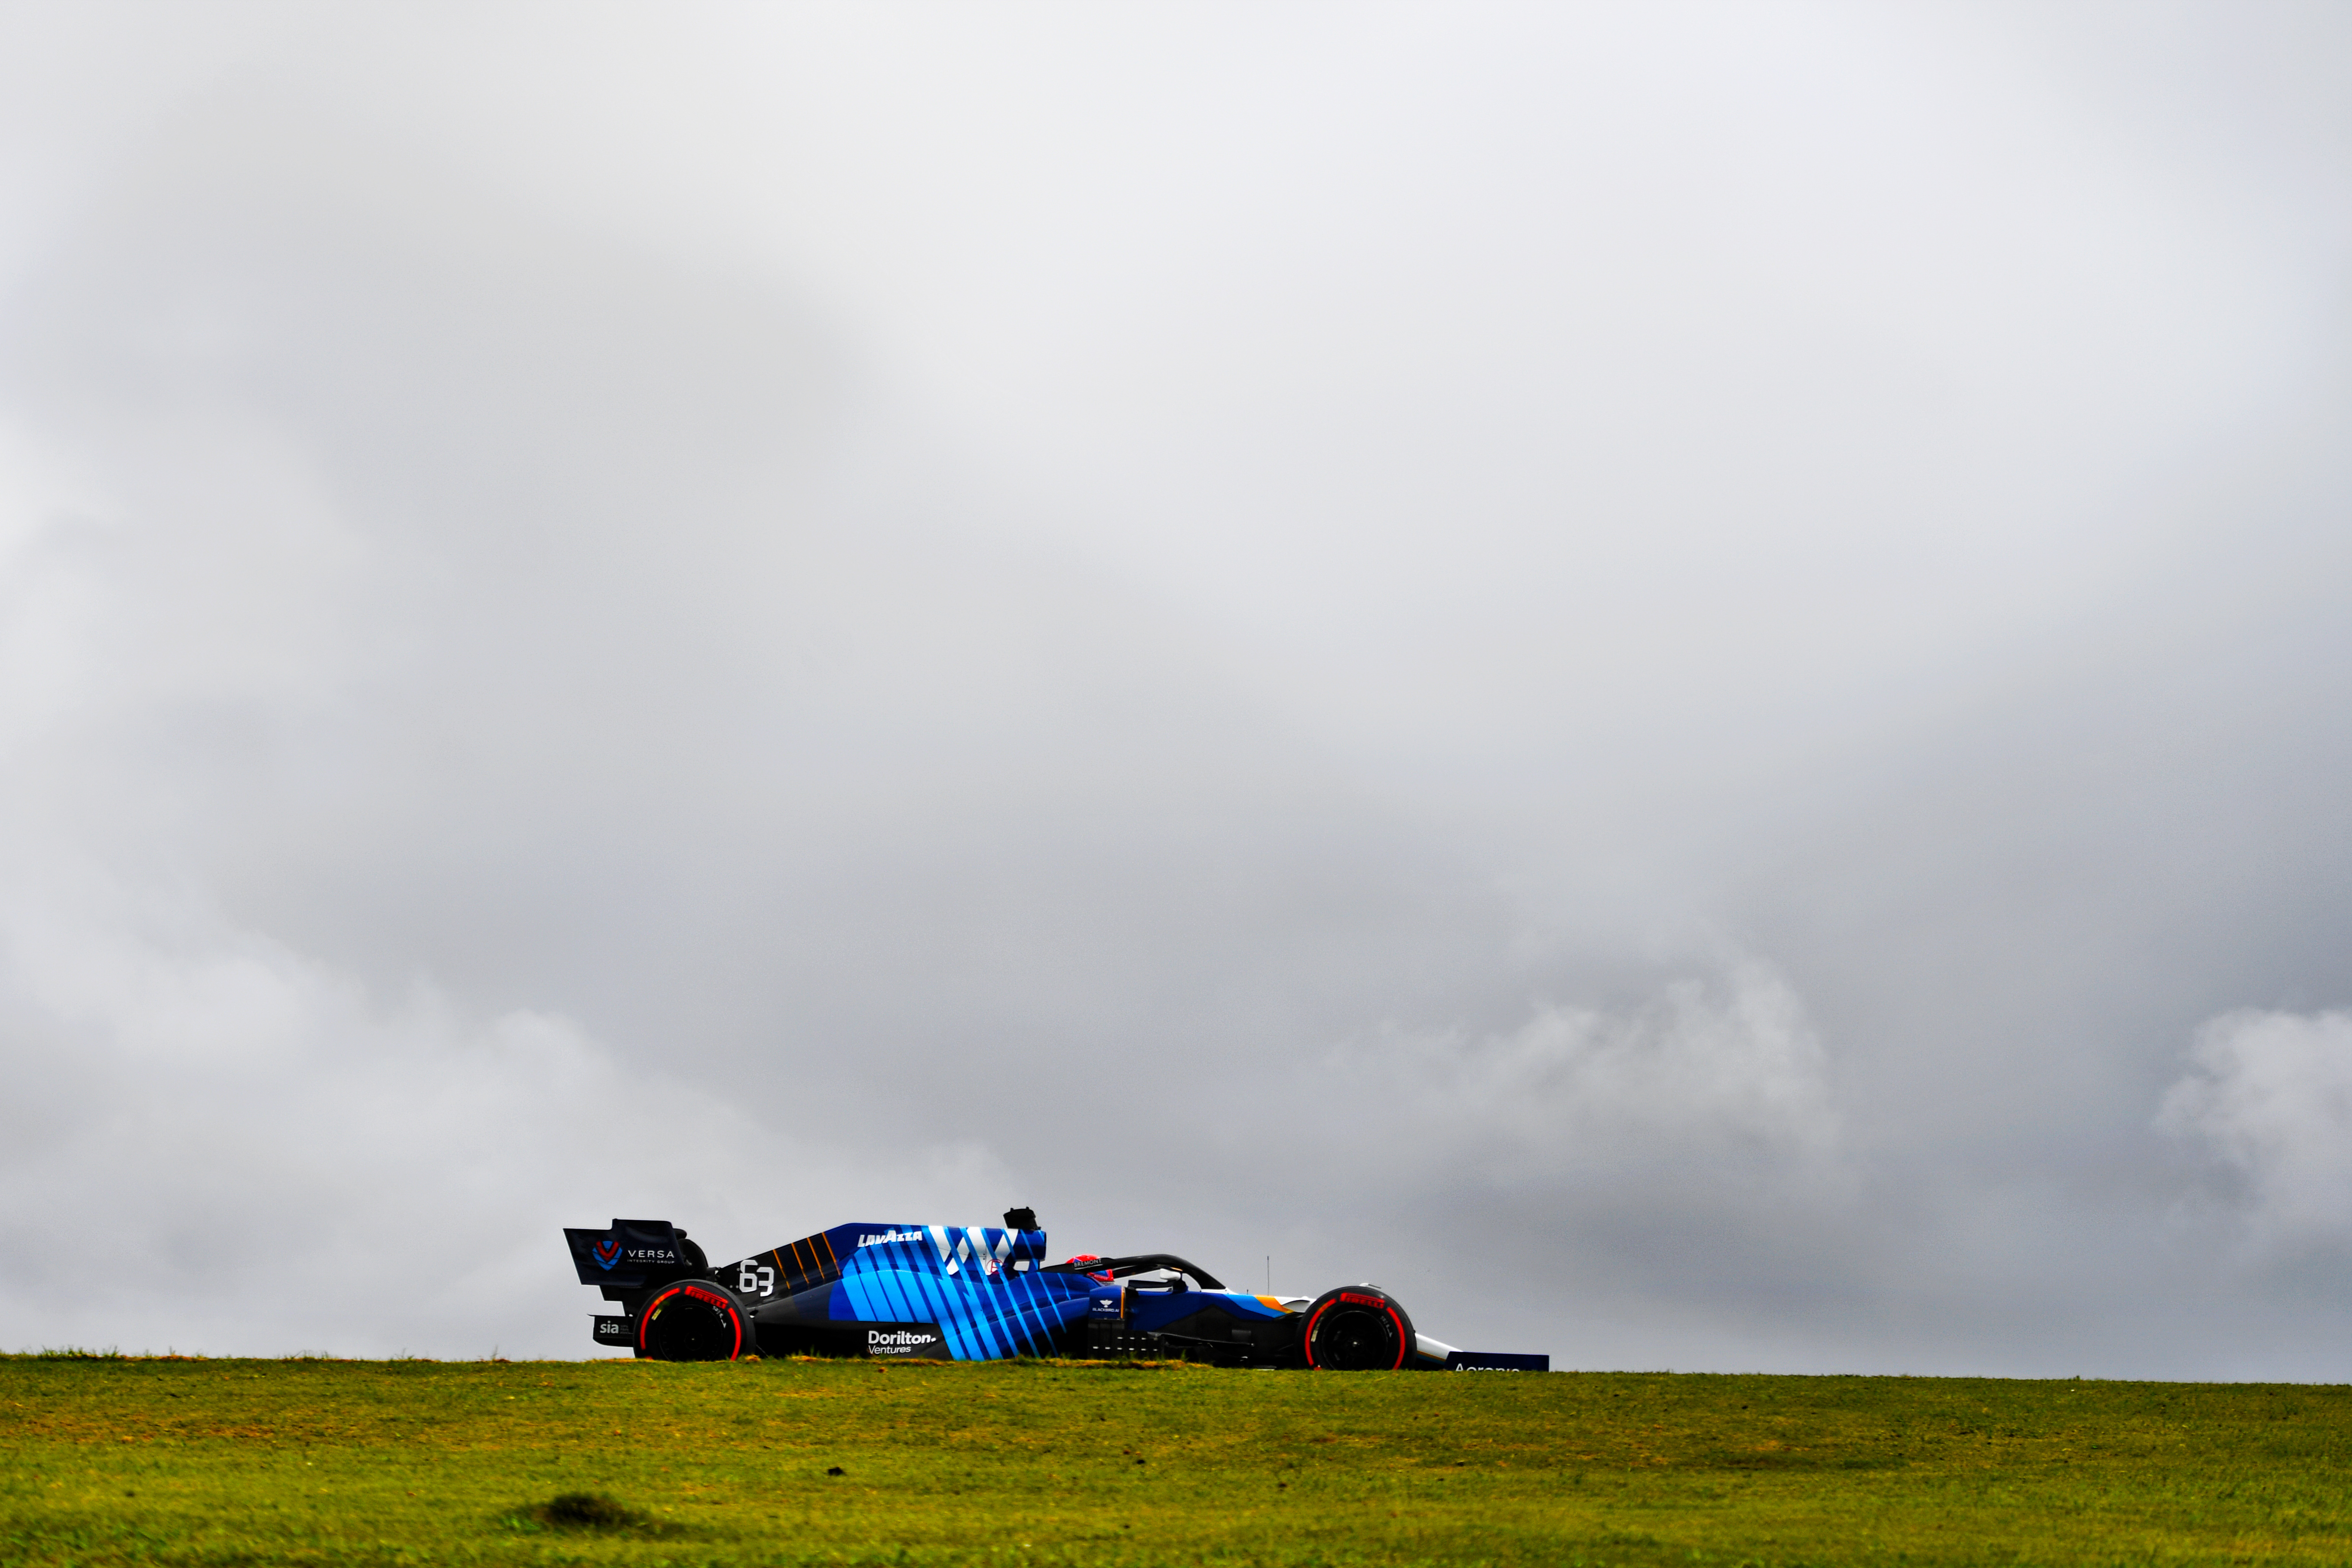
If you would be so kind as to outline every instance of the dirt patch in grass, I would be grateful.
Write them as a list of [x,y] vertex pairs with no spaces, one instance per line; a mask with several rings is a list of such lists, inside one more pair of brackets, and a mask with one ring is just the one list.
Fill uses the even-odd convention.
[[549,1500],[520,1510],[513,1517],[519,1521],[554,1531],[669,1536],[680,1533],[678,1527],[629,1508],[608,1495],[598,1492],[572,1491],[559,1494]]

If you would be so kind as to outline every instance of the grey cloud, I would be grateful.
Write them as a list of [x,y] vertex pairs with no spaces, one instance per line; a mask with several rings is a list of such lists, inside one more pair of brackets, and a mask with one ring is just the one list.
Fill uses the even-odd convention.
[[[1028,1200],[1074,1247],[1165,1246],[1290,1289],[1371,1274],[1440,1334],[1607,1364],[2334,1375],[2338,1317],[2180,1206],[2202,1179],[2150,1121],[2250,1150],[2318,1082],[2258,1093],[2271,1047],[2232,1046],[2178,1090],[2183,1044],[2216,1014],[2341,1001],[2344,585],[2340,260],[2341,127],[2294,147],[2147,107],[2194,49],[2133,71],[2024,16],[1643,23],[1499,7],[1467,17],[1294,14],[1251,50],[1217,49],[1238,14],[1165,52],[1060,26],[1003,38],[940,13],[903,28],[791,11],[540,37],[514,12],[453,58],[436,17],[294,26],[255,12],[240,44],[59,114],[77,148],[18,208],[0,289],[0,1050],[25,1093],[5,1107],[13,1332],[213,1349],[580,1350],[553,1226],[666,1211],[724,1252],[847,1219],[967,1219]],[[429,1287],[346,1301],[335,1283],[425,1246],[459,1256]],[[134,1261],[122,1284],[71,1272],[97,1251]],[[2302,71],[2251,45],[2231,72]]]
[[1786,981],[1750,960],[1732,965],[1716,985],[1687,979],[1668,984],[1652,1003],[1623,1013],[1543,1005],[1514,1030],[1471,1038],[1458,1030],[1434,1035],[1387,1031],[1372,1039],[1343,1044],[1314,1065],[1314,1073],[1344,1107],[1341,1123],[1360,1129],[1416,1179],[1438,1170],[1502,1187],[1538,1187],[1557,1198],[1623,1203],[1644,1189],[1696,1198],[1704,1192],[1734,1209],[1775,1203],[1794,1188],[1834,1177],[1843,1142],[1829,1057]]
[[2193,1069],[2167,1091],[2157,1121],[2162,1131],[2205,1144],[2213,1160],[2242,1183],[2240,1208],[2249,1244],[2263,1256],[2342,1249],[2352,1238],[2347,1200],[2352,1194],[2352,1016],[2336,1011],[2314,1015],[2247,1011],[2213,1018],[2198,1032]]

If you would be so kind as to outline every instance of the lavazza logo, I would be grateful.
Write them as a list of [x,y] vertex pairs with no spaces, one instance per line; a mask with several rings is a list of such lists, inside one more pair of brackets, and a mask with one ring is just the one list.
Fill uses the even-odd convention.
[[875,1245],[894,1243],[915,1242],[924,1239],[924,1233],[918,1229],[887,1231],[884,1233],[860,1236],[857,1245],[860,1248]]
[[884,1351],[904,1351],[937,1342],[940,1336],[933,1333],[924,1333],[908,1331],[886,1331],[868,1329],[867,1342],[870,1350]]

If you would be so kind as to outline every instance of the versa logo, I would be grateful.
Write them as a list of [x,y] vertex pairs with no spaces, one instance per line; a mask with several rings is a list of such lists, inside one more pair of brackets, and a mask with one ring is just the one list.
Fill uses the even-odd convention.
[[621,1260],[624,1247],[618,1236],[614,1233],[600,1239],[592,1247],[592,1256],[596,1264],[602,1268],[609,1271]]

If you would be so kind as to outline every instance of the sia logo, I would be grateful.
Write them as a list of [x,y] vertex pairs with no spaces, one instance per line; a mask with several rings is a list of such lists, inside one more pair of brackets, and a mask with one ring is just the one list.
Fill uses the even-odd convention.
[[593,1258],[600,1268],[608,1270],[614,1268],[621,1258],[623,1252],[622,1243],[619,1236],[617,1231],[598,1240],[592,1249]]

